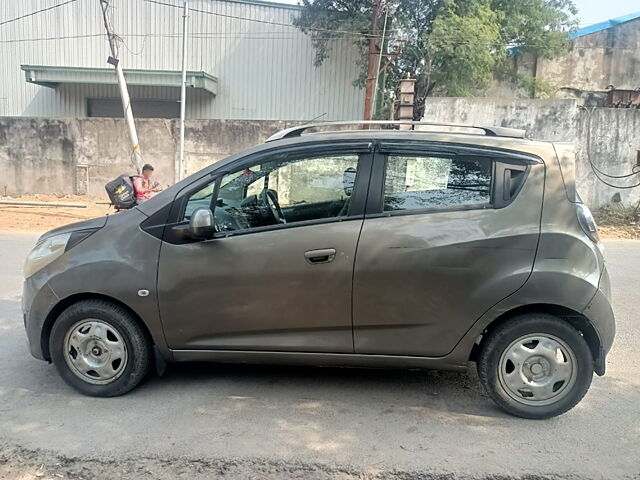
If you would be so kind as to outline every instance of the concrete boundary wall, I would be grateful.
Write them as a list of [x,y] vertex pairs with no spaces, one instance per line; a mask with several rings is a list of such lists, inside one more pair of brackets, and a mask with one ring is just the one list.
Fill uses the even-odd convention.
[[[592,160],[602,171],[615,175],[629,173],[636,164],[636,153],[640,148],[640,110],[599,108],[590,112],[579,108],[573,100],[525,100],[507,101],[491,98],[431,98],[427,100],[425,120],[431,121],[505,126],[525,129],[532,139],[575,142],[577,155],[576,172],[578,191],[592,208],[607,205],[619,197],[624,205],[640,202],[640,188],[626,189],[612,188],[597,180],[587,160],[587,143],[589,139]],[[102,118],[64,119],[0,117],[0,194],[16,195],[32,193],[105,195],[104,184],[122,173],[134,173],[130,160],[130,151],[126,127],[123,120]],[[300,122],[224,120],[191,120],[186,123],[185,147],[188,172],[192,173],[231,154],[262,142],[272,134]],[[155,165],[157,180],[164,185],[173,184],[177,165],[178,120],[140,119],[137,124],[145,162]],[[626,179],[609,179],[615,185],[632,185],[640,182],[640,178],[633,177]]]
[[[15,195],[35,193],[58,194],[73,194],[99,196],[105,195],[104,184],[122,173],[136,173],[130,162],[130,150],[126,126],[123,120],[102,118],[78,119],[60,119],[9,117],[0,117],[0,195]],[[188,173],[192,173],[233,153],[260,143],[277,131],[292,126],[295,122],[272,121],[201,120],[186,121],[185,145]],[[136,121],[144,160],[154,166],[156,179],[163,185],[173,184],[176,170],[179,130],[179,120],[141,119]]]
[[[637,152],[640,148],[640,109],[599,108],[587,110],[578,106],[574,100],[508,100],[497,98],[428,98],[425,110],[424,121],[500,126],[524,129],[529,138],[548,141],[573,142],[576,147],[576,182],[578,190],[584,201],[591,207],[601,207],[610,204],[619,198],[624,206],[634,205],[640,201],[640,188],[613,188],[598,180],[590,165],[588,154],[590,149],[591,160],[598,169],[608,174],[619,175],[631,173],[636,164]],[[612,184],[620,186],[640,184],[640,174],[624,179],[603,179]]]

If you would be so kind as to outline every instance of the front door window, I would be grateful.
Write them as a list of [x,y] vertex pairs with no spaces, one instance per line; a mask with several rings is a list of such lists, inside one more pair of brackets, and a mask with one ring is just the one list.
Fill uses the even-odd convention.
[[225,175],[222,179],[214,210],[217,230],[221,232],[237,231],[282,224],[289,224],[342,217],[349,214],[350,200],[354,185],[358,166],[358,155],[352,154],[307,157],[303,158],[272,158],[259,164],[243,168]]

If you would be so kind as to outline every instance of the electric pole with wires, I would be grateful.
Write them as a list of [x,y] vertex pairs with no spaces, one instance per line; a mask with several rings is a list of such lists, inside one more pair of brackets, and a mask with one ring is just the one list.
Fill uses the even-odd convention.
[[121,97],[125,119],[127,124],[132,149],[131,162],[136,169],[138,174],[141,172],[143,161],[138,139],[137,132],[131,107],[131,102],[122,67],[119,60],[119,52],[118,45],[119,37],[113,33],[109,12],[109,0],[99,0],[103,15],[105,29],[106,29],[111,55],[108,59],[107,62],[115,67],[116,75]]
[[187,37],[188,15],[188,4],[187,0],[184,0],[183,5],[183,21],[182,44],[182,61],[181,84],[180,122],[179,156],[179,163],[177,179],[182,180],[184,176],[185,172],[184,149],[185,137],[186,96],[186,95],[187,49]]
[[367,72],[364,111],[364,120],[371,120],[373,113],[372,109],[373,105],[374,82],[378,79],[377,71],[378,57],[377,47],[378,49],[377,26],[380,9],[380,0],[373,0],[372,11],[372,22],[371,33],[369,37]]

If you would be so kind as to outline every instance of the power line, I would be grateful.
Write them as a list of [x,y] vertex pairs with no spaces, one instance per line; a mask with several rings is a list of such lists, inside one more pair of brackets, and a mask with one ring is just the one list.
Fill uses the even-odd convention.
[[631,177],[635,175],[640,174],[640,170],[624,175],[610,175],[600,170],[593,162],[591,156],[591,132],[592,114],[595,108],[589,109],[581,105],[579,107],[587,112],[588,116],[587,129],[586,150],[588,162],[596,177],[599,181],[610,187],[620,189],[630,189],[640,187],[640,182],[633,185],[624,185],[626,186],[615,185],[601,178],[600,175],[614,179],[619,179]]
[[142,42],[142,46],[138,52],[135,52],[128,46],[126,41],[121,37],[119,37],[119,40],[121,40],[123,45],[127,51],[128,50],[131,54],[137,56],[141,55],[144,51],[146,46],[146,42],[149,35],[145,35]]
[[0,22],[0,26],[27,18],[43,12],[45,12],[74,2],[78,0],[68,0],[68,1],[61,3],[29,13],[18,17]]
[[602,183],[610,187],[618,189],[631,189],[635,188],[640,187],[640,182],[633,185],[622,186],[620,185],[615,185],[601,178],[597,172],[598,172],[593,163],[589,159],[589,163],[597,179]]
[[[345,35],[358,36],[366,38],[382,38],[379,35],[342,30],[320,28],[314,27],[300,27],[287,23],[256,19],[252,18],[214,12],[205,10],[190,8],[190,11],[209,15],[246,21],[281,26],[299,29],[306,31],[312,31],[330,33],[340,33]],[[464,45],[471,44],[476,45],[480,44],[490,47],[508,47],[531,48],[540,48],[540,45],[522,44],[514,45],[509,43],[489,42],[478,42],[474,40],[451,42],[455,45]],[[176,8],[182,8],[178,5],[164,2],[157,0],[142,0],[146,2]],[[632,50],[636,47],[606,47],[608,50],[612,49],[617,50]],[[596,49],[605,47],[591,46],[576,46],[577,49]],[[429,38],[439,40],[446,40],[447,36],[438,36]],[[396,35],[389,35],[388,40]],[[401,32],[401,30],[396,29],[395,32]]]
[[[287,37],[287,32],[241,32],[209,33],[194,33],[191,38],[227,38],[242,35],[255,35],[254,39],[287,39],[296,37]],[[352,31],[307,27],[302,30],[307,31],[342,34],[344,36],[329,35],[325,37],[315,37],[319,40],[336,40],[351,39],[355,36],[360,36],[366,38],[382,38],[381,36]],[[298,29],[298,27],[289,23],[278,22],[251,18],[196,9],[190,9],[190,11],[221,17]],[[79,38],[88,38],[102,34],[86,34],[82,35],[19,39],[0,40],[0,44],[40,41],[61,40]],[[0,23],[0,25],[21,19],[77,1],[78,0],[68,0],[68,1]],[[146,38],[150,36],[165,37],[177,36],[180,34],[121,34],[120,37],[142,36]],[[480,44],[490,47],[513,47],[513,44],[494,42],[485,42]],[[181,9],[181,6],[156,0],[143,0],[146,2]],[[395,32],[402,33],[397,29],[384,38],[388,40],[402,40]],[[473,40],[450,42],[455,45],[479,44]],[[447,36],[431,36],[431,40],[446,40]],[[631,48],[621,47],[606,47],[610,50],[628,50]],[[537,45],[524,44],[517,47],[539,48]],[[262,37],[269,34],[280,35],[280,37]],[[599,47],[578,47],[576,48],[600,48]],[[132,51],[125,45],[131,53],[138,54]]]
[[[218,33],[204,32],[191,34],[190,38],[198,39],[217,38],[236,38],[240,40],[298,40],[297,36],[293,34],[289,35],[283,32],[234,32]],[[106,33],[96,33],[94,34],[85,34],[64,36],[10,39],[0,40],[0,44],[6,44],[44,41],[68,40],[98,37],[106,37]],[[181,38],[179,33],[158,33],[136,34],[127,34],[123,33],[118,35],[118,39],[123,39],[137,37],[147,37],[177,39]],[[341,37],[327,36],[325,40],[337,40],[350,39],[353,37]]]
[[57,40],[76,39],[96,37],[106,37],[106,34],[102,33],[98,34],[86,34],[66,36],[50,37],[27,38],[0,40],[0,44],[5,44],[18,43],[40,41],[52,41]]
[[[319,40],[347,39],[357,36],[368,38],[381,38],[381,36],[358,32],[311,27],[302,27],[306,31],[343,34],[343,36],[334,36],[320,37]],[[300,27],[287,23],[263,20],[196,9],[189,9],[192,11],[209,15],[246,21],[298,29]],[[96,37],[104,34],[85,34],[81,35],[0,40],[0,44],[40,41],[46,41]],[[246,34],[262,35],[273,34],[287,35],[285,32],[230,32],[218,34],[205,33],[194,34],[204,38],[223,38]],[[78,1],[76,0],[67,0],[67,1],[8,20],[0,22],[0,26],[10,23]],[[180,34],[123,34],[120,36],[139,36],[146,37],[150,36],[167,37],[176,36]],[[490,47],[515,47],[511,44],[495,42],[485,42],[480,44]],[[156,0],[143,0],[146,2],[181,9],[181,6]],[[455,45],[479,44],[475,40],[451,42]],[[385,38],[392,39],[402,40],[393,32],[403,33],[396,29]],[[609,50],[632,50],[634,47],[606,47]],[[576,49],[597,49],[605,47],[591,46],[576,46]],[[528,48],[539,48],[539,45],[522,44],[514,46]],[[430,39],[441,40],[446,40],[447,36],[437,36]],[[279,39],[296,38],[280,36],[273,39]],[[254,39],[269,39],[261,36]]]
[[[226,32],[197,32],[190,35],[190,38],[198,38],[202,39],[211,38],[227,38],[254,39],[267,40],[271,39],[278,40],[297,39],[298,37],[295,32],[290,33],[279,31],[256,32],[238,31],[228,31]],[[0,44],[5,44],[29,42],[78,39],[107,36],[103,33],[86,34],[45,37],[6,39],[0,40]],[[180,33],[124,33],[118,36],[122,38],[135,37],[180,38]],[[325,37],[319,37],[320,40],[342,40],[353,39],[353,35],[338,36],[328,35]],[[466,45],[470,43],[478,44],[479,42],[465,41],[463,42],[451,42],[455,45]],[[509,46],[508,44],[500,43],[485,43],[482,45],[493,46]],[[628,50],[624,47],[609,47],[609,49]],[[387,35],[385,39],[392,39],[392,36]],[[523,45],[521,46],[536,47],[532,45]]]
[[[289,39],[298,37],[290,36],[285,32],[231,32],[213,33],[205,32],[192,34],[191,38],[230,38],[242,35],[253,36],[252,39]],[[331,35],[324,37],[315,37],[319,40],[336,40],[351,39],[355,36],[361,36],[367,38],[382,38],[382,36],[350,31],[308,27],[303,30],[318,32],[341,34],[343,36]],[[189,9],[195,12],[239,20],[298,29],[298,27],[289,23],[278,22],[251,18],[196,9]],[[36,41],[46,41],[96,37],[104,34],[85,34],[77,35],[50,37],[11,39],[0,40],[0,44],[16,43]],[[77,1],[78,0],[70,0],[0,23],[0,25],[12,22]],[[178,37],[179,33],[149,33],[147,34],[121,34],[120,37],[146,37],[167,37]],[[494,42],[479,43],[488,47],[513,47],[513,44]],[[386,36],[386,40],[392,39],[401,41],[401,31],[396,29]],[[143,0],[146,2],[181,9],[181,6],[156,0]],[[478,44],[475,40],[450,42],[454,45]],[[446,40],[447,36],[431,36],[431,40]],[[606,47],[611,50],[630,50],[626,47]],[[538,45],[524,44],[517,47],[538,48]],[[589,48],[601,48],[593,46],[594,47],[576,47],[580,49]],[[266,35],[273,35],[280,35],[280,37],[266,37]],[[125,45],[131,53],[140,54],[133,52]]]
[[[298,27],[289,23],[277,22],[273,21],[256,19],[233,15],[220,13],[197,9],[190,9],[190,11],[221,17],[266,24],[298,29]],[[367,38],[376,37],[380,37],[377,35],[373,35],[360,32],[309,27],[304,27],[304,30],[315,31],[330,33],[340,33],[345,35],[360,36]],[[163,2],[156,0],[143,0],[146,2],[170,7],[177,8],[181,8],[179,5]]]

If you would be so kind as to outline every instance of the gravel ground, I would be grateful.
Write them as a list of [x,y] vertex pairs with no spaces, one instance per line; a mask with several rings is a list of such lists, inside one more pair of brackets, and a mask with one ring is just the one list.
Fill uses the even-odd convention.
[[538,478],[597,479],[640,478],[640,376],[636,368],[640,361],[640,328],[637,321],[638,289],[635,283],[640,276],[640,241],[607,242],[619,330],[605,377],[594,377],[592,388],[580,405],[565,415],[546,421],[529,421],[508,416],[493,406],[481,389],[474,374],[384,370],[327,369],[187,364],[171,366],[162,378],[153,377],[127,396],[111,399],[98,399],[81,396],[63,383],[52,366],[29,357],[20,314],[21,264],[37,235],[0,234],[0,438],[0,479],[65,478],[150,478],[167,479],[181,478],[428,479],[470,478],[485,479]]
[[20,206],[0,205],[0,231],[29,232],[36,232],[40,233],[66,224],[103,216],[114,212],[113,208],[103,203],[109,201],[105,193],[104,199],[100,197],[74,196],[68,195],[59,197],[52,195],[32,195],[15,198],[0,196],[0,200],[9,201],[24,201],[47,202],[70,203],[84,205],[84,208],[69,207],[31,206]]
[[553,474],[542,475],[538,474],[514,475],[457,475],[452,473],[371,469],[367,471],[359,470],[353,467],[344,467],[260,459],[198,459],[175,457],[85,458],[57,456],[45,451],[35,451],[12,447],[5,447],[0,455],[0,479],[50,479],[65,478],[81,480],[87,480],[99,478],[131,480],[145,478],[164,480],[185,479],[196,480],[216,478],[241,479],[262,479],[267,478],[275,480],[293,479],[316,480],[478,480],[569,480],[579,478],[573,475],[560,476]]

